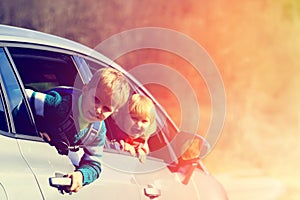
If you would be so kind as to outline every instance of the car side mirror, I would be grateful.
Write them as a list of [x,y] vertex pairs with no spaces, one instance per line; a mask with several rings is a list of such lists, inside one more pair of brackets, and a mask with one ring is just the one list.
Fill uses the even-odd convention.
[[175,143],[174,141],[173,147],[176,151],[176,155],[180,155],[177,161],[172,163],[168,166],[169,170],[173,172],[177,172],[183,175],[182,183],[187,185],[195,169],[198,168],[204,172],[204,173],[208,173],[201,161],[201,159],[207,155],[210,149],[210,145],[209,144],[205,138],[197,134],[193,134],[185,132],[179,132],[177,137]]
[[200,159],[204,157],[208,154],[210,150],[210,146],[207,140],[202,136],[201,135],[192,133],[186,132],[181,131],[174,137],[170,143],[178,159],[187,160],[185,161],[196,159]]

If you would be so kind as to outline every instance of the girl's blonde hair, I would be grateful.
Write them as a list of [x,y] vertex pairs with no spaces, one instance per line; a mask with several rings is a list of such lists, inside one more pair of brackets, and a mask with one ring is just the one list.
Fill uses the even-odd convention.
[[155,107],[151,99],[150,99],[146,96],[139,94],[133,94],[129,100],[129,107],[128,105],[129,112],[130,114],[134,114],[143,118],[147,118],[146,117],[150,119],[150,123],[152,124],[155,119],[156,116]]
[[150,120],[150,125],[146,132],[145,133],[145,138],[148,139],[152,133],[154,133],[156,130],[156,113],[155,106],[152,100],[146,96],[145,95],[137,94],[133,94],[130,98],[128,102],[128,110],[130,115],[133,114],[142,118],[149,118]]
[[121,129],[126,130],[125,124],[126,120],[132,116],[130,115],[134,115],[143,118],[149,118],[150,122],[150,125],[144,134],[145,139],[148,139],[152,133],[153,134],[156,130],[157,126],[156,121],[156,111],[155,106],[152,100],[146,96],[141,94],[133,94],[129,99],[126,105],[115,115],[115,119],[117,123]]

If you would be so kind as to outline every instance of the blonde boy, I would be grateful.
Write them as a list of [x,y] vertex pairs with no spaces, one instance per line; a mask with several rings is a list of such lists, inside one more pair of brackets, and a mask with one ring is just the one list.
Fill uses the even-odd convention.
[[[106,129],[104,120],[126,103],[129,95],[129,85],[127,80],[122,73],[111,68],[104,68],[95,72],[88,84],[83,86],[82,91],[65,91],[51,90],[46,93],[37,92],[30,90],[26,91],[28,100],[33,112],[37,128],[43,138],[52,145],[55,146],[58,152],[63,155],[74,156],[78,151],[78,147],[83,148],[84,153],[80,158],[77,164],[72,160],[75,167],[74,172],[69,173],[65,176],[72,178],[72,185],[64,190],[68,192],[78,192],[83,186],[92,182],[98,178],[101,172],[101,165],[100,161],[106,136]],[[22,109],[27,109],[23,102],[18,108],[17,114],[22,113]]]

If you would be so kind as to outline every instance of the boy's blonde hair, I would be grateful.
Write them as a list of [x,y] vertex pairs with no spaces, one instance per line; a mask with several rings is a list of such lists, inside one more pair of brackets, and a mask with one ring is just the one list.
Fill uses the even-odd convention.
[[100,90],[105,94],[107,94],[107,99],[108,97],[111,101],[112,105],[116,107],[116,109],[118,109],[124,105],[127,101],[129,96],[130,90],[129,84],[127,79],[121,72],[116,70],[112,68],[101,68],[95,72],[93,76],[87,85],[88,87],[92,88],[96,86],[96,90]]

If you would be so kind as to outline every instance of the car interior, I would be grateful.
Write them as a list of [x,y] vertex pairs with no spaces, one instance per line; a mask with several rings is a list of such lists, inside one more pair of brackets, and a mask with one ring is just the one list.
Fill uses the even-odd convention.
[[70,56],[66,54],[47,51],[43,51],[34,49],[10,47],[9,50],[16,66],[23,82],[26,88],[30,88],[39,91],[44,91],[54,87],[62,85],[67,86],[73,86],[74,84],[77,72],[73,62]]

